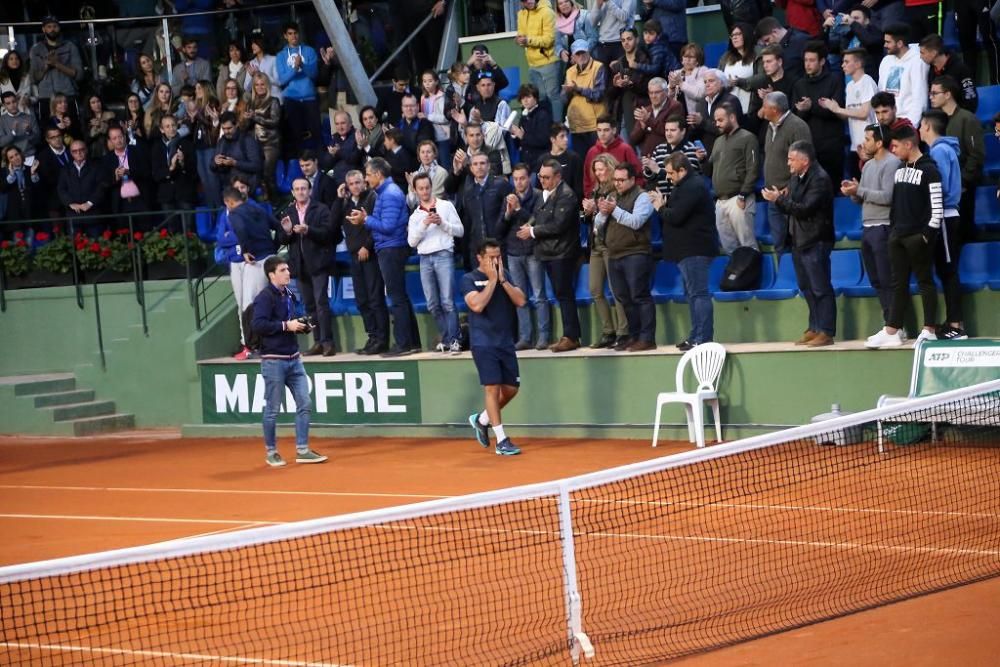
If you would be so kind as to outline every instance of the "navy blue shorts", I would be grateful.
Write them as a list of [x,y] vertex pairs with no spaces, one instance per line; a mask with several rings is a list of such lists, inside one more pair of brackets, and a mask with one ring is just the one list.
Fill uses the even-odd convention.
[[484,386],[491,385],[501,385],[520,386],[520,381],[518,363],[516,353],[513,346],[506,347],[486,346],[486,347],[472,347],[472,356],[479,374],[480,384]]

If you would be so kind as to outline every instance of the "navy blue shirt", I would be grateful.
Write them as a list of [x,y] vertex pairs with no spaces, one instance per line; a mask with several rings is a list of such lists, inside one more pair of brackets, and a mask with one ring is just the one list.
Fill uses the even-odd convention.
[[[502,286],[498,284],[490,300],[482,312],[478,313],[470,311],[468,316],[471,347],[512,347],[517,323],[515,306]],[[481,292],[487,287],[488,279],[484,273],[477,269],[462,276],[460,283],[460,290],[463,297],[470,292]]]

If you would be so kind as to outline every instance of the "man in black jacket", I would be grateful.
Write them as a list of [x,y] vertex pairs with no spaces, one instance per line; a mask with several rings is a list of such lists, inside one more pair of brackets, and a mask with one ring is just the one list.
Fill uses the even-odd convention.
[[841,72],[830,72],[825,65],[827,53],[822,41],[809,41],[805,48],[803,60],[806,75],[796,82],[789,99],[794,106],[796,114],[808,123],[818,161],[833,179],[839,182],[843,178],[845,135],[845,122],[842,118],[819,103],[821,99],[832,99],[842,108],[845,104],[845,81]]
[[45,193],[45,202],[39,202],[39,211],[48,211],[48,217],[52,218],[61,217],[63,212],[62,204],[58,196],[52,196],[57,193],[61,173],[72,161],[71,155],[65,144],[63,131],[57,127],[47,127],[43,133],[46,146],[39,147],[34,157],[39,164],[38,172],[39,180],[39,193]]
[[337,192],[338,186],[331,177],[319,169],[316,153],[310,150],[306,150],[299,156],[299,165],[303,175],[310,182],[310,198],[315,201],[319,201],[331,209],[338,198]]
[[576,261],[580,246],[579,229],[579,201],[573,191],[561,178],[561,167],[556,160],[550,159],[543,162],[538,174],[538,179],[542,189],[542,201],[536,205],[533,224],[521,225],[516,237],[522,240],[535,239],[535,255],[542,263],[550,280],[560,308],[563,334],[559,341],[549,346],[550,351],[561,352],[574,350],[580,347],[581,330],[575,298]]
[[285,388],[290,389],[295,405],[296,463],[312,464],[325,462],[327,457],[316,453],[310,449],[308,441],[311,407],[308,383],[295,334],[303,332],[308,326],[295,318],[295,299],[288,287],[292,276],[286,260],[274,254],[264,262],[264,271],[270,283],[254,298],[252,328],[261,336],[261,372],[265,385],[265,404],[262,421],[267,464],[273,468],[287,465],[278,452],[276,435],[277,417],[285,398]]
[[238,130],[236,116],[231,112],[226,112],[220,115],[220,127],[221,133],[211,165],[211,169],[218,174],[220,183],[227,183],[233,174],[239,173],[249,183],[251,193],[255,190],[261,176],[263,160],[260,146],[253,136]]
[[312,199],[309,181],[305,178],[296,178],[292,184],[293,201],[285,210],[280,220],[282,231],[278,236],[278,243],[289,247],[289,265],[297,281],[309,318],[314,321],[314,345],[307,351],[307,355],[333,356],[335,352],[332,328],[332,316],[327,289],[334,249],[340,239],[335,237],[329,209],[325,204]]
[[836,325],[836,301],[831,279],[831,267],[830,258],[834,242],[833,213],[833,187],[829,176],[817,162],[812,143],[799,140],[790,145],[787,164],[792,175],[787,193],[772,187],[761,191],[764,198],[775,205],[788,216],[789,234],[794,267],[799,288],[808,305],[809,315],[808,328],[795,344],[810,347],[822,347],[834,344]]
[[[107,184],[103,177],[100,167],[87,159],[88,149],[84,141],[76,140],[71,145],[69,150],[73,161],[62,170],[57,187],[59,199],[68,210],[67,212],[71,219],[77,216],[92,216],[100,213],[104,202]],[[96,223],[88,226],[87,233],[96,234],[108,227],[106,223]],[[76,226],[71,231],[80,231],[80,226]]]
[[173,116],[165,115],[160,120],[161,138],[152,141],[150,151],[152,178],[156,185],[156,198],[161,210],[167,211],[180,210],[190,210],[194,208],[198,178],[196,160],[196,154],[192,140],[187,137],[181,138],[178,134],[177,121]]
[[[335,187],[342,183],[347,172],[362,167],[363,152],[359,150],[356,139],[356,132],[350,116],[346,111],[339,110],[334,113],[333,128],[331,142],[327,147],[326,153],[321,160],[323,172],[333,171],[332,177]],[[314,193],[314,198],[320,198]]]
[[419,104],[417,96],[411,94],[403,97],[401,104],[402,115],[398,125],[401,135],[401,144],[406,151],[415,158],[419,144],[423,141],[435,141],[435,135],[432,123],[425,118],[419,118]]
[[506,197],[511,191],[509,182],[503,177],[490,174],[488,157],[483,153],[471,156],[469,169],[462,185],[459,202],[465,232],[462,238],[467,267],[471,268],[477,265],[473,253],[483,239],[490,238],[498,238],[498,227],[506,211]]
[[385,131],[382,155],[391,167],[391,177],[394,183],[406,193],[408,186],[406,174],[416,171],[418,164],[416,154],[409,151],[402,145],[402,132],[397,128],[390,128]]
[[362,208],[370,215],[374,209],[376,194],[368,189],[362,171],[354,170],[346,173],[344,185],[340,186],[338,193],[340,195],[331,212],[335,236],[343,234],[350,257],[350,269],[355,300],[363,322],[368,339],[364,347],[355,351],[358,355],[368,355],[380,354],[388,349],[389,317],[385,299],[385,285],[378,263],[375,258],[374,241],[368,226],[351,224],[346,218],[354,209]]
[[[840,14],[841,25],[847,30],[835,31],[830,29],[834,26],[837,16],[832,14],[826,18],[823,25],[829,30],[829,44],[833,53],[841,54],[852,48],[863,48],[867,54],[864,64],[865,73],[877,81],[879,64],[884,54],[884,34],[880,25],[873,23],[871,19],[871,8],[859,3],[850,8],[849,13]],[[857,39],[857,47],[851,46]]]
[[[140,145],[128,145],[123,128],[113,124],[108,131],[108,143],[111,149],[102,159],[101,165],[104,172],[104,180],[109,183],[109,203],[111,212],[123,214],[148,211],[152,200],[153,188],[148,154]],[[136,227],[151,228],[152,218],[147,216],[134,218],[133,223]]]
[[780,46],[783,56],[784,73],[795,82],[804,75],[803,62],[803,54],[806,43],[810,40],[809,35],[798,30],[784,27],[774,16],[769,16],[760,20],[756,25],[756,32],[759,42],[765,46],[775,45]]
[[549,134],[553,118],[548,99],[539,101],[538,97],[539,93],[537,87],[532,84],[523,84],[518,91],[518,98],[522,105],[522,109],[519,123],[511,127],[510,133],[515,139],[520,149],[521,162],[527,165],[532,172],[537,170],[541,157],[550,147]]
[[699,344],[712,341],[714,334],[713,302],[709,288],[709,268],[718,251],[713,200],[700,173],[694,170],[687,156],[681,152],[674,152],[667,157],[664,164],[667,177],[672,182],[672,191],[668,201],[657,190],[650,194],[654,207],[658,210],[663,229],[663,255],[665,260],[677,262],[682,279],[691,319],[691,329],[687,338],[676,345],[679,350],[686,351]]

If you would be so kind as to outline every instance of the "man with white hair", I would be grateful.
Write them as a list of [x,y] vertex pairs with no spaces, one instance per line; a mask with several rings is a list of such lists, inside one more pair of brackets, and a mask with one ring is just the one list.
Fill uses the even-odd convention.
[[677,115],[683,115],[682,106],[677,100],[668,95],[668,82],[659,76],[648,81],[647,89],[650,105],[643,107],[636,108],[634,112],[635,123],[629,137],[629,143],[636,147],[641,157],[651,155],[656,146],[666,141],[664,126],[668,118]]
[[[775,91],[765,95],[761,109],[762,118],[769,124],[763,130],[763,139],[761,144],[764,156],[764,167],[763,171],[765,187],[783,191],[790,181],[790,172],[787,161],[788,152],[791,145],[797,141],[811,141],[812,137],[809,127],[803,120],[791,112],[788,97],[782,92]],[[784,250],[788,229],[787,217],[781,209],[769,202],[768,207],[768,218],[775,251],[780,252]]]
[[691,129],[690,136],[691,140],[702,140],[706,153],[711,154],[718,131],[714,119],[714,111],[723,104],[728,103],[735,109],[737,116],[737,124],[742,127],[744,123],[741,103],[738,98],[729,92],[730,86],[728,75],[718,69],[708,69],[703,76],[705,91],[705,97],[696,102],[696,111],[688,116],[688,124]]

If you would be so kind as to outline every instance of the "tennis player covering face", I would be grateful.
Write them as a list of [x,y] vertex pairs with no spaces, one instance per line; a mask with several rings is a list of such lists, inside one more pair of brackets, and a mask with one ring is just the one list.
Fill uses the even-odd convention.
[[520,451],[505,434],[500,412],[517,394],[520,381],[514,339],[516,328],[516,308],[525,305],[527,300],[523,292],[508,280],[502,262],[500,244],[495,240],[487,238],[482,241],[476,251],[478,268],[462,276],[460,288],[470,312],[469,323],[471,350],[485,394],[485,411],[470,415],[469,420],[479,444],[487,449],[490,445],[489,430],[491,423],[496,439],[495,454],[505,456],[518,455]]

